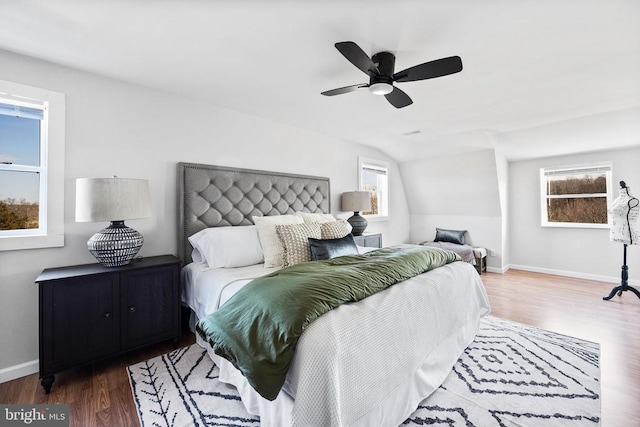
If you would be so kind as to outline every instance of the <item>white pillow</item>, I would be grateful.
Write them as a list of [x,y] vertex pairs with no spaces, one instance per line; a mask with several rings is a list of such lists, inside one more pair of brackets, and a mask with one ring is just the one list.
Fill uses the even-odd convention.
[[260,217],[254,216],[252,219],[258,230],[258,234],[264,257],[265,267],[279,267],[283,266],[284,247],[276,234],[275,225],[294,224],[302,224],[303,220],[300,216],[294,215],[277,215],[273,216],[268,216]]
[[329,214],[317,213],[311,213],[299,211],[300,212],[296,212],[296,215],[301,217],[306,224],[313,223],[323,223],[336,221],[336,219],[333,215]]
[[228,226],[224,227],[215,227],[204,229],[188,238],[194,249],[192,256],[193,262],[206,262],[210,268],[229,268],[242,267],[262,263],[264,259],[256,226]]
[[332,239],[341,238],[351,233],[352,229],[351,225],[349,224],[347,220],[341,220],[333,222],[328,222],[320,224],[321,228],[321,239]]
[[[202,263],[206,263],[199,249],[195,248],[192,251],[191,257],[192,261],[199,264]],[[192,247],[194,244],[195,243],[192,243]]]

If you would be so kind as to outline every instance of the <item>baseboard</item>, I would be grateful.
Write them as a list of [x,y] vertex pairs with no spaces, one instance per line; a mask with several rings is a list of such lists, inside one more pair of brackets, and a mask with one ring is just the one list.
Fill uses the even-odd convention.
[[[582,279],[598,281],[616,284],[620,284],[620,277],[599,275],[586,273],[551,269],[538,267],[518,265],[509,265],[507,269],[521,270],[562,276]],[[629,280],[628,284],[636,288],[640,289],[640,280]]]
[[487,272],[503,274],[510,268],[508,266],[504,268],[491,267],[487,266],[486,270]]
[[39,360],[35,360],[12,366],[6,368],[0,369],[0,383],[8,382],[9,381],[39,372]]

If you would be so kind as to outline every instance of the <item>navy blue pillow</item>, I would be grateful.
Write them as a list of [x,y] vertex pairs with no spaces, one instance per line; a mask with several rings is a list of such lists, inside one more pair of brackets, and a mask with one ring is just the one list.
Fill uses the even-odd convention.
[[436,228],[436,236],[434,240],[436,242],[446,242],[463,245],[465,244],[465,234],[467,230],[452,230],[442,229]]
[[342,238],[332,239],[320,239],[308,238],[310,248],[311,252],[312,260],[324,260],[346,255],[358,255],[358,250],[352,235],[350,234]]

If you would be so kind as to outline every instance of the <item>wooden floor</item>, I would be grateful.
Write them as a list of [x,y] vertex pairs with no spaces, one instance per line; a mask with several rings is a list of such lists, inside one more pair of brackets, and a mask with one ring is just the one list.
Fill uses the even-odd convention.
[[[557,332],[601,343],[602,427],[640,426],[640,299],[628,292],[610,301],[603,301],[601,297],[607,295],[614,285],[584,280],[512,270],[505,274],[483,273],[482,278],[490,298],[493,315]],[[139,426],[138,419],[132,399],[125,367],[171,350],[171,346],[167,343],[99,364],[58,374],[50,395],[45,395],[35,374],[0,385],[0,403],[69,403],[71,410],[71,426],[81,427],[104,426]],[[193,341],[192,334],[184,334],[180,344],[189,346]]]
[[629,291],[604,302],[601,297],[607,296],[615,285],[605,283],[513,270],[505,274],[483,274],[482,278],[490,298],[493,315],[560,333],[600,343],[602,427],[623,427],[640,426],[640,299]]

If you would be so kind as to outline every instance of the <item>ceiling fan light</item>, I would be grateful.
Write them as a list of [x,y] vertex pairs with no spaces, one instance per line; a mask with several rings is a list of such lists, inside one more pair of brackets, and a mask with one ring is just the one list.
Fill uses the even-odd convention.
[[369,86],[369,90],[372,94],[377,95],[385,95],[390,93],[393,91],[393,87],[391,84],[385,83],[375,83]]

